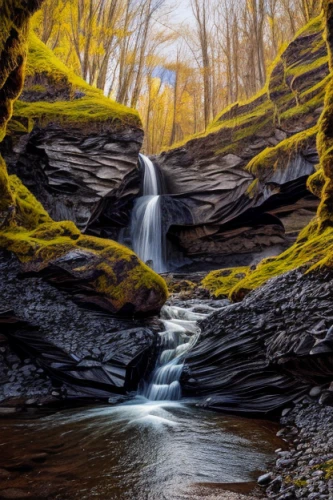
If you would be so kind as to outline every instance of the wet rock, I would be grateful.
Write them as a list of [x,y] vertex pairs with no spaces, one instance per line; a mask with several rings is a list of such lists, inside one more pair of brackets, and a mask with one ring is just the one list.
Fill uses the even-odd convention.
[[8,488],[0,490],[0,498],[6,500],[23,500],[31,498],[33,498],[33,493],[30,492],[19,488]]
[[4,407],[0,406],[0,415],[10,415],[14,414],[17,411],[15,407]]
[[321,394],[322,390],[320,386],[316,386],[312,388],[311,389],[309,393],[310,396],[313,397],[317,397]]

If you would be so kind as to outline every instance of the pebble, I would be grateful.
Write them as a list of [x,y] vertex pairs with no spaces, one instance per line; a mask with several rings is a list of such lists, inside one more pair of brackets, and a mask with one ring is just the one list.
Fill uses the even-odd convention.
[[265,486],[271,482],[272,480],[272,475],[269,471],[269,473],[264,474],[260,476],[259,477],[257,481],[259,485],[264,486]]
[[266,490],[267,498],[286,500],[291,499],[326,499],[333,500],[333,478],[326,480],[325,469],[320,466],[333,458],[333,408],[326,406],[322,406],[313,398],[310,402],[307,398],[281,417],[282,429],[276,434],[285,439],[289,446],[289,450],[285,451],[280,449],[276,450],[278,457],[275,467],[272,472],[272,480]]
[[310,390],[309,395],[312,397],[317,397],[321,394],[322,390],[320,386],[316,386],[314,387]]

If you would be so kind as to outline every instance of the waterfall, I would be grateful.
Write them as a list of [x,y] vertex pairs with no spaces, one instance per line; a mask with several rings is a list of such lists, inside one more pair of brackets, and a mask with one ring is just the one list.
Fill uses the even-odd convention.
[[160,190],[159,181],[156,169],[154,165],[148,157],[140,154],[140,160],[144,168],[143,191],[143,195],[135,201],[131,222],[131,237],[133,250],[144,262],[149,264],[155,271],[160,273],[167,271],[165,260],[165,236],[162,230],[162,219]]
[[164,306],[161,311],[161,319],[165,329],[164,331],[160,332],[161,344],[161,351],[155,368],[147,384],[147,381],[139,393],[150,401],[170,401],[179,400],[181,397],[180,379],[184,361],[185,354],[190,350],[196,341],[200,333],[200,328],[196,322],[206,317],[211,312],[208,307],[203,313],[195,312],[196,307],[191,307],[187,309],[174,306]]

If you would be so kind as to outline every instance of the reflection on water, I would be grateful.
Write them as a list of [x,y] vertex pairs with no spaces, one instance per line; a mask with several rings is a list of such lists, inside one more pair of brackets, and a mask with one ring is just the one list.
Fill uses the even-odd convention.
[[108,406],[65,411],[33,421],[8,420],[0,423],[0,467],[10,468],[9,479],[1,488],[16,487],[35,493],[33,498],[79,499],[152,500],[186,498],[191,499],[190,488],[196,483],[246,482],[255,479],[259,470],[273,457],[271,452],[281,444],[275,436],[276,426],[267,422],[243,419],[205,411],[180,402],[146,402],[137,398],[134,403],[112,407]]

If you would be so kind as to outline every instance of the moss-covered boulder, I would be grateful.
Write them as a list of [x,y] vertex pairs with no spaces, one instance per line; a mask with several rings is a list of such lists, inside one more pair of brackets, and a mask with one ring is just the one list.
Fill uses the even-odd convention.
[[83,303],[99,306],[113,313],[128,314],[146,313],[157,311],[163,304],[167,297],[167,288],[164,280],[139,260],[135,254],[125,247],[113,241],[82,235],[72,221],[54,222],[42,206],[24,186],[16,176],[10,176],[9,181],[15,202],[15,218],[9,223],[3,225],[0,231],[0,247],[14,252],[22,263],[24,271],[41,273],[53,283],[70,291],[75,299]]

